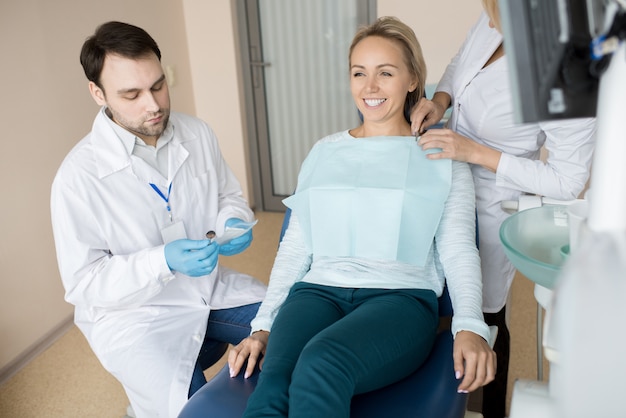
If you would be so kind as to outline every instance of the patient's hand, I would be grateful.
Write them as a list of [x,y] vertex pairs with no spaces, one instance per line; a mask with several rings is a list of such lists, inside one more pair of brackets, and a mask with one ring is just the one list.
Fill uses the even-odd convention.
[[460,331],[455,336],[453,354],[455,371],[458,379],[464,377],[457,391],[464,393],[471,392],[488,383],[494,380],[496,369],[496,354],[482,337],[470,331]]
[[[248,361],[244,377],[249,378],[252,374],[259,359],[265,352],[269,336],[269,331],[256,331],[249,337],[241,341],[238,345],[231,349],[228,357],[228,361],[231,377],[237,376],[246,360]],[[262,366],[263,361],[262,358],[259,367]]]

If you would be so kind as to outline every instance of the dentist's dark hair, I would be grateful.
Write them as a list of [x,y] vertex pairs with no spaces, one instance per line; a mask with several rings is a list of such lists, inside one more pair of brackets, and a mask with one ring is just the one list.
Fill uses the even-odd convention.
[[132,59],[136,59],[148,56],[153,53],[161,60],[161,52],[155,40],[143,29],[130,24],[116,21],[111,21],[103,24],[98,27],[93,35],[87,38],[82,47],[80,55],[80,61],[86,76],[88,80],[93,82],[102,89],[100,79],[105,59],[108,54],[113,54]]

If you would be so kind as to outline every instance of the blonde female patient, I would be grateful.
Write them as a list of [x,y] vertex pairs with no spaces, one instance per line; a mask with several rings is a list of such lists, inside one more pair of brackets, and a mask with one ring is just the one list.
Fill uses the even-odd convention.
[[272,271],[267,295],[252,323],[252,334],[229,352],[230,375],[251,374],[258,363],[262,368],[258,383],[248,402],[245,417],[293,417],[316,416],[349,417],[351,396],[391,384],[414,372],[424,362],[434,343],[438,324],[438,300],[447,281],[454,309],[451,331],[455,336],[453,359],[461,393],[472,391],[491,381],[495,373],[495,356],[487,342],[489,331],[482,314],[480,262],[475,242],[475,210],[473,180],[467,164],[446,159],[430,160],[416,142],[406,115],[423,94],[426,70],[421,48],[412,30],[396,18],[385,17],[358,31],[349,50],[350,85],[355,104],[364,117],[361,125],[318,140],[302,165],[295,194],[283,201],[293,211]]

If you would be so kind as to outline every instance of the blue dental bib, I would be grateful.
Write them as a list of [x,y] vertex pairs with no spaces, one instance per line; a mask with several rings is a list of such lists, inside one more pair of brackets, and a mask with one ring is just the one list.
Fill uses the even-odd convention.
[[317,143],[304,161],[298,179],[296,194],[282,201],[298,216],[307,248],[314,256],[351,257],[398,261],[419,266],[424,266],[440,221],[451,184],[451,161],[447,159],[437,160],[427,160],[425,151],[416,145],[414,137],[373,137],[359,139]]

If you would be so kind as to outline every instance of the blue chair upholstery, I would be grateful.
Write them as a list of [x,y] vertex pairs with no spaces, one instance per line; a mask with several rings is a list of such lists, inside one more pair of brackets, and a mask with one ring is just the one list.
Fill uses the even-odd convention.
[[[403,380],[375,391],[353,396],[351,408],[351,417],[360,418],[403,417],[444,418],[463,418],[466,410],[468,395],[456,393],[459,382],[455,378],[452,355],[453,339],[448,328],[439,332],[430,355],[421,368]],[[249,379],[243,379],[243,372],[233,379],[229,375],[228,364],[217,375],[191,397],[181,412],[178,418],[240,418],[243,414],[249,397],[257,383],[259,372],[255,372]],[[449,317],[452,313],[452,305],[446,288],[439,300],[439,313],[441,317]],[[285,215],[281,232],[281,239],[286,229],[290,215],[289,209]]]

